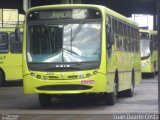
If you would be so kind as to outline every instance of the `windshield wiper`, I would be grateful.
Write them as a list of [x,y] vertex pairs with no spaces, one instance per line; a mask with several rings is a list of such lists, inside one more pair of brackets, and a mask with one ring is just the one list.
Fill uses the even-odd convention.
[[77,36],[81,30],[85,22],[84,20],[81,24],[79,24],[74,33],[73,38],[72,35],[73,34],[72,31],[73,33],[72,28],[71,26],[71,32],[70,37],[71,35],[70,40],[70,45],[71,51],[70,49],[71,54],[75,52],[72,51],[72,41],[76,39]]
[[[71,41],[75,40],[75,39],[81,30],[85,22],[84,20],[81,24],[80,23],[74,33],[73,38],[71,34]],[[71,27],[71,29],[72,29],[72,28]]]

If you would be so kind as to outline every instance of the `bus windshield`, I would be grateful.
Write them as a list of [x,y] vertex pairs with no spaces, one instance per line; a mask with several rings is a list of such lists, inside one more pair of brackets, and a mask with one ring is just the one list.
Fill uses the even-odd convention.
[[149,34],[144,32],[143,34],[141,31],[140,36],[140,48],[141,54],[141,58],[148,58],[150,55],[150,43]]
[[78,23],[69,23],[43,24],[32,24],[28,26],[28,40],[29,40],[28,44],[29,48],[27,50],[27,54],[28,62],[31,63],[61,63],[78,62],[82,62],[99,61],[100,59],[100,51],[101,35],[100,37],[101,31],[101,23],[99,22],[88,22],[85,21]]
[[149,57],[150,55],[150,40],[145,39],[141,39],[140,42],[141,58],[142,57]]

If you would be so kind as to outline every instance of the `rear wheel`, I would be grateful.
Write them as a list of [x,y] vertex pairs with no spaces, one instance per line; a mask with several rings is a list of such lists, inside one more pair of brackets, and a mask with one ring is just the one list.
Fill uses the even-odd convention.
[[132,77],[130,87],[130,89],[124,91],[125,98],[126,97],[132,97],[134,93],[134,72],[132,72]]
[[51,95],[45,94],[39,94],[39,102],[42,107],[45,107],[50,105],[51,103],[51,97],[52,99]]
[[4,86],[5,82],[5,78],[3,73],[0,69],[0,86]]

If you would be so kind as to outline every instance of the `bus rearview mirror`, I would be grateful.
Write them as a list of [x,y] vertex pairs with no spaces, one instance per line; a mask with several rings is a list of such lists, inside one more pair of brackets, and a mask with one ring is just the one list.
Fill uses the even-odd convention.
[[21,37],[20,28],[16,28],[15,31],[15,37],[16,41],[20,41]]
[[114,38],[114,34],[112,33],[109,34],[110,44],[113,45],[115,41]]

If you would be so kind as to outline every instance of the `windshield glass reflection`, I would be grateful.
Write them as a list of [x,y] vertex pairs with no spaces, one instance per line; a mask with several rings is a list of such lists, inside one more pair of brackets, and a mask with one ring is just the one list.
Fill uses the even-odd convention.
[[140,41],[140,45],[141,57],[149,57],[150,55],[150,40],[148,39],[141,39]]

